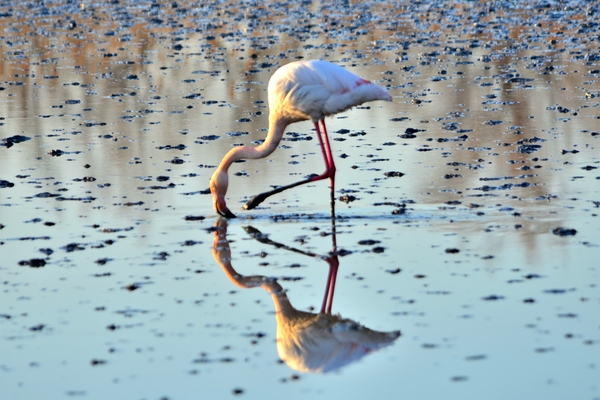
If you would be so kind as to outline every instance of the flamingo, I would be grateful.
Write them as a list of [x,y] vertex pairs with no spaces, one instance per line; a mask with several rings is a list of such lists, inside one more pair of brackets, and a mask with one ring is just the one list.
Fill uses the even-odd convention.
[[319,175],[314,175],[307,179],[260,194],[249,200],[242,208],[248,210],[254,208],[270,196],[299,185],[329,178],[331,189],[331,204],[334,200],[334,185],[336,169],[327,133],[324,118],[367,102],[378,100],[391,101],[391,96],[385,89],[334,64],[318,60],[292,62],[283,66],[274,73],[268,83],[269,125],[268,133],[264,142],[256,147],[242,146],[233,148],[223,158],[210,180],[210,189],[213,199],[213,207],[216,213],[227,218],[236,217],[227,207],[225,197],[228,186],[228,169],[233,162],[242,159],[259,159],[269,156],[277,147],[287,126],[292,123],[309,120],[314,124],[325,163],[325,171]]

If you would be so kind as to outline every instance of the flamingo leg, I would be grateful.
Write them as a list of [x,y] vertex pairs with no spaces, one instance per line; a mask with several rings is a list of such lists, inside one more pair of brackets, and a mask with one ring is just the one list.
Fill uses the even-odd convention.
[[326,165],[327,171],[325,172],[329,175],[330,183],[330,194],[331,216],[333,218],[335,218],[335,177],[336,169],[332,151],[330,145],[330,143],[324,119],[320,120],[323,129],[322,136],[323,138],[321,144],[322,150],[326,159]]
[[323,131],[322,134],[324,147],[324,151],[327,157],[326,162],[327,169],[331,178],[335,176],[336,169],[332,151],[330,145],[330,143],[324,119],[320,120]]
[[310,178],[311,181],[315,181],[324,179],[329,178],[333,186],[336,168],[334,162],[332,153],[328,137],[324,120],[320,120],[323,129],[322,132],[319,126],[318,121],[314,124],[317,132],[317,136],[319,140],[320,145],[323,156],[325,162],[326,170],[320,175]]
[[273,195],[297,186],[308,183],[329,178],[331,186],[331,190],[330,194],[332,209],[332,216],[334,216],[334,206],[335,176],[336,168],[334,163],[333,156],[326,129],[324,120],[320,120],[323,130],[321,131],[318,121],[314,123],[325,163],[326,169],[322,174],[297,182],[284,186],[279,187],[270,191],[259,194],[247,201],[242,207],[243,210],[248,210],[253,209],[269,197]]

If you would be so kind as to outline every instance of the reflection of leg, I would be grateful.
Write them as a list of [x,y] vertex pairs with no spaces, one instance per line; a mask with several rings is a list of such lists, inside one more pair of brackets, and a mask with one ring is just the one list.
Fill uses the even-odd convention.
[[320,313],[323,314],[331,314],[333,300],[339,263],[337,256],[334,256],[328,260],[329,266],[329,270],[325,292]]
[[335,218],[335,197],[334,188],[334,178],[330,178],[331,183],[330,198],[330,210],[331,218]]
[[321,314],[325,314],[329,300],[329,296],[331,281],[332,271],[331,265],[328,274],[326,286],[324,295],[320,312]]
[[336,265],[331,267],[334,269],[331,279],[329,296],[327,308],[326,312],[331,315],[333,300],[336,283],[337,272],[338,266]]
[[332,218],[331,223],[332,250],[327,257],[321,257],[314,253],[308,252],[288,246],[272,240],[258,230],[250,226],[244,227],[245,231],[249,234],[256,240],[262,243],[274,246],[274,247],[283,249],[313,257],[317,257],[327,262],[329,266],[328,274],[325,291],[320,312],[322,314],[331,314],[333,300],[339,264],[337,249],[336,230],[335,218]]
[[321,309],[321,313],[326,313],[331,314],[333,298],[335,287],[337,274],[339,265],[339,261],[337,253],[336,224],[334,209],[334,204],[332,201],[331,231],[332,243],[332,249],[328,258],[324,258],[329,265],[329,270],[324,298]]
[[332,255],[337,257],[337,241],[336,228],[336,224],[335,215],[332,215],[331,222],[331,227],[332,245],[332,249],[331,253]]

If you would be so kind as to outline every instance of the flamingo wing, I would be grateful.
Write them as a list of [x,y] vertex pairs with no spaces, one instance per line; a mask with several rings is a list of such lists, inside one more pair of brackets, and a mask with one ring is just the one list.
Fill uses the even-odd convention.
[[315,122],[327,116],[335,114],[369,101],[378,100],[392,101],[389,93],[380,87],[334,64],[323,61],[313,60],[311,61],[300,61],[288,64],[276,71],[269,83],[269,103],[281,116],[295,121],[309,119]]

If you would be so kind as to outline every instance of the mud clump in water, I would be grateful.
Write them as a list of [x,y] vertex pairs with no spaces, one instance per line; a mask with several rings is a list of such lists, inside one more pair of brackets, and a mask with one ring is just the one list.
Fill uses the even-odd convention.
[[15,135],[7,138],[3,138],[0,142],[0,146],[4,146],[8,148],[12,147],[15,144],[30,140],[31,140],[31,138],[26,136],[20,135]]
[[47,262],[43,259],[33,258],[35,259],[26,260],[18,262],[20,266],[29,266],[32,268],[40,268],[45,266]]
[[556,228],[551,232],[555,235],[563,237],[568,236],[575,236],[577,232],[577,230],[567,228],[560,227]]

